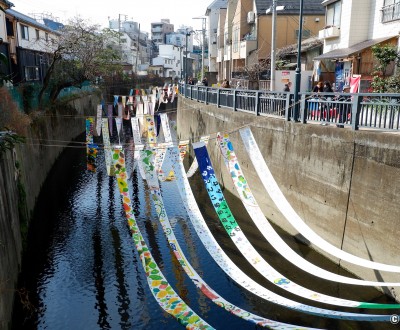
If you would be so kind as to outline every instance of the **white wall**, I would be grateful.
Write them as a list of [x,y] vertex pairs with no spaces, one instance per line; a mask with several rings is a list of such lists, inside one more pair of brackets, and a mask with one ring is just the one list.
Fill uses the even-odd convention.
[[7,40],[6,26],[5,21],[5,15],[1,10],[0,13],[0,38],[2,38],[5,43]]

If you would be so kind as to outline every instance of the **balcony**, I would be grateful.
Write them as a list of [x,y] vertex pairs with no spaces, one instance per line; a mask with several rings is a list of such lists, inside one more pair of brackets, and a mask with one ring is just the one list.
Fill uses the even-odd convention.
[[392,21],[399,20],[400,18],[400,2],[399,2],[389,5],[383,7],[381,11],[382,11],[382,20],[381,18],[382,23],[390,22]]
[[240,58],[246,58],[249,56],[250,52],[256,49],[257,49],[257,40],[245,40],[240,42]]
[[340,27],[336,26],[328,26],[324,28],[325,29],[319,31],[319,39],[327,39],[336,38],[340,36]]

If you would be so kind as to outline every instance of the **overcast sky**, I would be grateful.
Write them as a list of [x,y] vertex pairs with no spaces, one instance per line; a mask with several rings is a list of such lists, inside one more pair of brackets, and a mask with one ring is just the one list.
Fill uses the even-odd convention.
[[191,26],[195,29],[201,30],[201,19],[191,19],[195,17],[203,17],[206,11],[207,6],[211,4],[213,0],[204,1],[200,0],[114,0],[109,2],[85,0],[10,0],[14,5],[13,9],[24,14],[28,15],[32,13],[51,13],[56,17],[60,18],[60,21],[65,23],[68,18],[79,16],[83,18],[88,18],[93,23],[97,23],[104,27],[108,27],[108,18],[117,20],[120,14],[122,20],[127,15],[128,20],[132,20],[141,24],[141,30],[150,32],[151,28],[150,23],[159,21],[163,18],[169,18],[176,30],[182,25]]

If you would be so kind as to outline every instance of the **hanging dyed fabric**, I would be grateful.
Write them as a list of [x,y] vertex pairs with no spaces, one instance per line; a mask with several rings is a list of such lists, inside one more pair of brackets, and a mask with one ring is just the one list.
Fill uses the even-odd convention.
[[154,147],[157,142],[156,132],[155,131],[155,127],[154,116],[149,115],[145,115],[144,117],[145,127],[144,129],[147,134],[147,142],[150,147]]
[[109,104],[107,110],[108,124],[109,130],[111,135],[113,135],[113,105],[111,104]]
[[[204,143],[198,142],[193,145],[199,165],[199,168],[202,174],[203,180],[211,201],[218,216],[223,226],[228,234],[239,248],[242,253],[252,253],[248,244],[241,246],[244,237],[241,233],[241,230],[229,208],[215,175],[213,168]],[[275,298],[274,302],[281,302],[287,307],[307,313],[335,319],[339,319],[380,322],[388,319],[391,315],[380,315],[340,312],[316,307],[300,303],[274,294]],[[254,266],[261,262],[259,257],[249,255],[251,256],[245,258]],[[261,289],[270,295],[272,293],[265,288]],[[274,283],[280,285],[285,289],[285,283]],[[259,287],[258,291],[261,291]]]
[[103,117],[102,133],[104,148],[105,161],[106,165],[107,173],[109,176],[113,176],[114,172],[112,164],[112,151],[110,141],[109,130],[108,123],[108,119],[104,118]]
[[[271,226],[258,205],[242,172],[227,133],[223,135],[218,134],[217,139],[225,164],[232,178],[235,187],[244,206],[257,227],[267,239],[272,246],[283,256],[300,268],[314,275],[330,281],[336,281],[340,275],[335,274],[318,267],[302,258],[289,247],[280,237],[273,227]],[[400,304],[383,304],[369,303],[347,300],[326,295],[302,287],[277,272],[275,269],[268,265],[263,271],[269,276],[266,278],[276,285],[283,287],[284,289],[304,298],[333,305],[348,307],[363,308],[369,308],[390,309],[400,308]],[[351,279],[345,277],[346,283],[354,284]],[[258,259],[258,268],[263,262],[261,256]],[[241,244],[247,240],[245,237],[240,237]],[[241,250],[246,249],[242,245]]]
[[[345,260],[351,263],[371,269],[377,269],[392,272],[400,273],[400,266],[384,264],[361,258],[341,250],[321,237],[306,224],[292,207],[283,194],[272,175],[261,153],[249,127],[247,127],[239,130],[247,152],[263,185],[276,205],[283,215],[290,223],[294,227],[308,240],[313,244],[317,246],[324,251],[340,259]],[[376,286],[385,286],[389,283],[377,282]],[[400,284],[390,284],[390,286],[397,286]]]
[[90,117],[86,118],[86,145],[87,153],[86,151],[87,157],[87,170],[91,171],[92,172],[96,172],[96,168],[95,161],[97,155],[98,149],[97,151],[97,146],[94,142],[93,138],[94,126],[94,117]]
[[101,135],[102,117],[102,106],[100,103],[98,106],[97,104],[97,109],[96,126],[96,130],[97,136],[99,136]]
[[116,123],[118,136],[120,136],[121,131],[122,127],[122,118],[118,117],[114,119],[116,120],[115,121]]
[[133,117],[132,119],[131,117],[131,125],[133,134],[134,144],[134,159],[133,163],[132,172],[135,170],[136,166],[138,166],[140,174],[144,181],[145,177],[145,174],[142,166],[139,160],[140,160],[140,151],[143,150],[144,146],[141,140],[141,137],[139,125],[139,120],[137,117]]
[[[187,177],[189,178],[193,176],[197,170],[198,168],[198,164],[196,156],[195,156],[193,161],[188,171],[187,172]],[[206,146],[208,145],[209,137],[209,135],[205,136],[202,136],[200,139],[200,141],[204,142]]]
[[116,107],[118,103],[119,95],[114,95],[114,107]]
[[190,329],[213,329],[210,325],[200,318],[177,294],[168,282],[151,254],[137,225],[131,200],[127,178],[125,163],[124,152],[120,149],[113,150],[113,163],[124,210],[129,227],[131,231],[133,240],[141,261],[151,293],[161,307],[168,313],[177,319],[183,325]]

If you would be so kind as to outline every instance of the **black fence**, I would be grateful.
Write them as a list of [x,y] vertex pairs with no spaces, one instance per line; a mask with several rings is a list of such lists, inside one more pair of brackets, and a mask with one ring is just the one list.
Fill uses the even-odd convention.
[[229,108],[235,111],[251,113],[257,116],[273,116],[304,123],[313,122],[328,125],[334,124],[338,127],[351,127],[354,131],[363,128],[396,131],[400,131],[400,94],[358,93],[351,94],[347,93],[314,93],[306,92],[300,93],[299,103],[294,105],[294,95],[288,92],[273,92],[258,90],[252,90],[230,89],[188,85],[182,84],[180,88],[180,94],[186,98],[207,104],[213,104],[219,107]]

